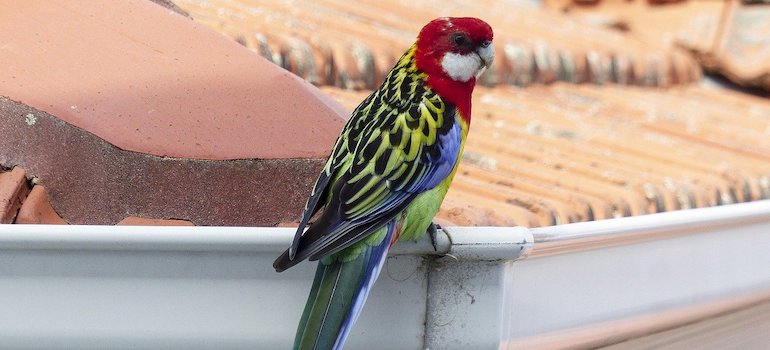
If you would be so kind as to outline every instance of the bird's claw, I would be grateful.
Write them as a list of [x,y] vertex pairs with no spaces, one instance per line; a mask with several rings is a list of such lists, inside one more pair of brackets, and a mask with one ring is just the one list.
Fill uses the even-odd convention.
[[431,222],[427,230],[433,247],[435,252],[438,252],[437,243],[437,232],[440,228],[441,229],[440,225]]

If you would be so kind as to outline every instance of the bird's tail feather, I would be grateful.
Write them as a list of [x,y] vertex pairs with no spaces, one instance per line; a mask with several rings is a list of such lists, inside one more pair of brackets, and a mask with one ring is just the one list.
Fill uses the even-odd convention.
[[341,349],[353,325],[361,311],[368,295],[371,287],[378,276],[385,261],[395,230],[395,225],[392,221],[386,227],[387,232],[381,243],[376,246],[367,247],[357,258],[351,261],[343,262],[336,261],[327,265],[319,261],[315,277],[297,332],[294,345],[294,350],[312,350]]

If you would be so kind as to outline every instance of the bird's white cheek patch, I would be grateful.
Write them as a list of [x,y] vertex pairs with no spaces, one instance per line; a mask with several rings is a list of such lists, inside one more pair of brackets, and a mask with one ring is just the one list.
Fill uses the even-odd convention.
[[449,52],[445,54],[441,62],[442,67],[449,77],[457,81],[466,82],[477,74],[481,66],[482,66],[480,58],[475,53],[471,53],[464,55]]

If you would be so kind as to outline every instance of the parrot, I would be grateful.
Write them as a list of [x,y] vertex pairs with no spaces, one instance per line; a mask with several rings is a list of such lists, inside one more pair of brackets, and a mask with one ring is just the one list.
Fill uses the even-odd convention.
[[[319,261],[308,298],[297,329],[293,349],[342,349],[393,244],[401,240],[415,240],[429,233],[435,245],[436,226],[433,222],[460,162],[471,120],[471,98],[477,79],[494,60],[493,32],[491,26],[482,20],[470,17],[441,17],[431,21],[420,30],[414,43],[398,60],[381,85],[356,107],[347,121],[313,187],[290,247],[274,261],[273,268],[280,273],[304,260]],[[313,217],[314,222],[305,228]]]

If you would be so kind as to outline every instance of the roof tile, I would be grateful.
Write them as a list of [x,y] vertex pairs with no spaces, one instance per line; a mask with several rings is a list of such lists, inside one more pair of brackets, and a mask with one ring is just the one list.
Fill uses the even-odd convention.
[[[199,225],[269,225],[294,220],[300,212],[306,195],[345,120],[339,105],[310,84],[264,60],[230,40],[150,1],[120,0],[106,2],[97,6],[75,0],[57,2],[56,7],[31,1],[13,11],[0,11],[0,61],[10,69],[0,70],[0,96],[0,117],[0,144],[2,167],[23,166],[29,175],[45,185],[52,206],[63,219],[74,224],[114,224],[127,216],[186,219]],[[18,182],[0,188],[7,192],[2,221],[11,222],[25,194]],[[25,220],[39,220],[33,206]]]
[[67,224],[67,222],[58,215],[49,202],[47,191],[43,185],[34,185],[22,205],[18,213],[15,223],[20,224]]
[[[0,70],[0,90],[2,95],[52,114],[66,122],[92,133],[122,149],[165,157],[204,159],[239,159],[318,158],[325,157],[344,122],[344,116],[336,103],[319,93],[314,86],[262,59],[258,59],[248,50],[188,19],[148,1],[114,0],[95,6],[87,2],[68,0],[53,6],[45,3],[31,2],[14,11],[0,11],[0,41],[5,49],[0,50],[0,60],[8,69]],[[312,123],[316,128],[306,128],[307,123]]]
[[27,181],[25,172],[22,168],[14,167],[11,171],[5,171],[0,173],[0,223],[7,224],[14,222],[18,212],[21,207],[24,200],[30,191],[30,187]]
[[133,216],[129,216],[118,222],[117,225],[138,226],[193,226],[192,222],[186,220],[168,219],[162,219],[146,218]]
[[[281,222],[294,220],[301,210],[306,195],[323,164],[323,159],[267,159],[201,160],[163,157],[122,150],[87,132],[40,110],[0,97],[0,147],[5,164],[23,165],[30,176],[34,176],[47,188],[53,208],[68,222],[75,224],[114,224],[129,215],[156,218],[176,218],[189,220],[198,225],[212,225],[271,226]],[[276,182],[277,178],[286,180]]]
[[719,33],[720,23],[724,12],[729,5],[729,1],[657,1],[641,0],[619,1],[595,1],[589,6],[570,0],[544,0],[544,7],[554,10],[567,13],[571,18],[584,24],[596,27],[608,28],[642,38],[645,42],[651,42],[666,47],[682,45],[688,48],[703,51],[711,49]]
[[[372,89],[379,83],[394,61],[414,39],[422,24],[436,17],[448,15],[476,16],[487,20],[495,29],[497,46],[501,53],[492,70],[483,76],[482,83],[488,85],[503,83],[523,86],[534,83],[549,83],[555,81],[634,84],[661,86],[691,82],[699,78],[698,66],[693,59],[679,52],[669,43],[661,43],[581,23],[561,14],[541,10],[535,7],[514,2],[484,1],[470,2],[424,1],[411,3],[408,11],[395,1],[363,0],[353,6],[342,0],[277,2],[206,0],[177,0],[178,4],[198,21],[227,35],[270,58],[276,63],[316,84],[355,89]],[[632,72],[632,68],[645,70],[643,74]],[[273,54],[264,54],[266,45]]]
[[[747,5],[750,1],[729,0],[725,1],[622,1],[595,1],[589,6],[570,0],[549,0],[544,2],[546,7],[569,13],[571,17],[585,24],[608,28],[622,27],[625,31],[650,42],[657,42],[661,45],[680,46],[694,53],[705,69],[718,73],[743,86],[763,88],[770,91],[770,40],[766,34],[770,29],[770,5]],[[672,81],[681,81],[680,74],[689,74],[686,66],[691,65],[691,60],[679,61],[679,54],[671,55],[673,67],[672,76],[677,78]],[[693,81],[693,78],[683,78],[687,81]]]
[[733,1],[721,26],[722,30],[712,50],[703,52],[709,59],[705,61],[709,69],[715,70],[737,83],[744,86],[759,87],[770,91],[770,30],[770,6],[764,5],[740,5],[737,1]]

